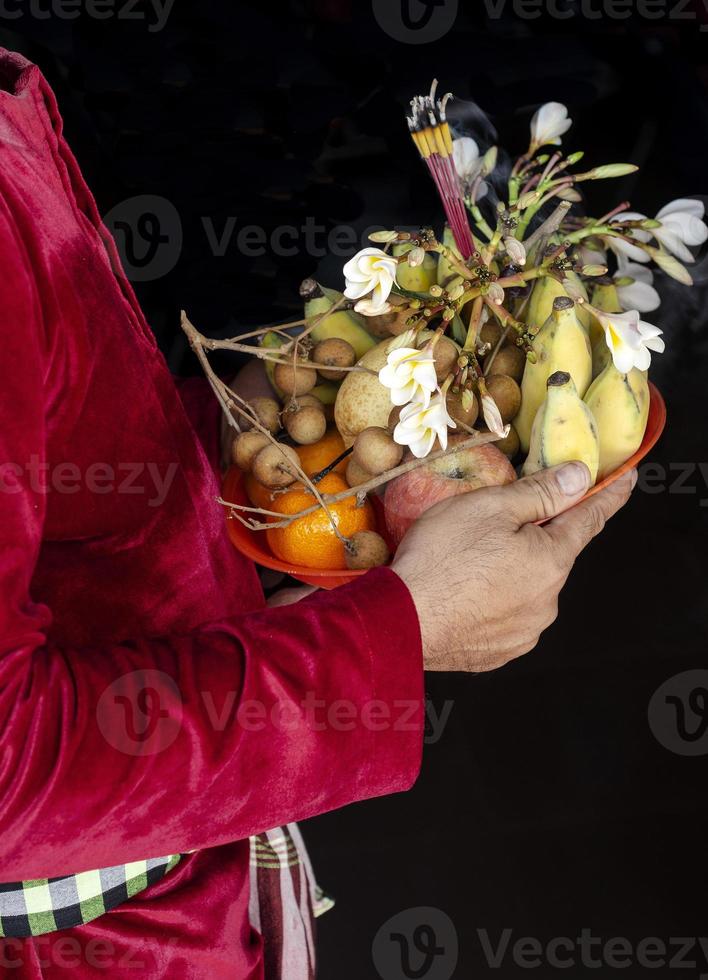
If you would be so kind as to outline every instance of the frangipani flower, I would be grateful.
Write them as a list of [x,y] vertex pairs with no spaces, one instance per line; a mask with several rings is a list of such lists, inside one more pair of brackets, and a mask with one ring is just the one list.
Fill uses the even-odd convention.
[[654,237],[669,251],[684,262],[695,262],[694,256],[686,246],[701,246],[708,238],[708,228],[704,221],[705,207],[702,202],[691,199],[676,199],[665,206],[656,214],[656,220],[661,222],[661,227],[653,230]]
[[572,125],[572,121],[568,116],[568,110],[564,104],[556,102],[548,102],[539,108],[532,118],[531,125],[531,148],[535,150],[544,145],[558,145],[562,142],[560,137],[568,131]]
[[370,306],[366,315],[375,315],[385,312],[384,308],[396,280],[397,259],[380,249],[373,247],[366,247],[358,252],[353,258],[346,263],[343,270],[346,282],[344,294],[349,299],[359,300],[371,293]]
[[391,400],[393,405],[400,406],[414,401],[424,408],[428,407],[432,393],[438,388],[433,352],[428,346],[422,350],[409,347],[400,347],[389,352],[386,365],[379,371],[378,376],[380,383],[391,390]]
[[604,328],[607,344],[611,352],[614,365],[619,372],[625,375],[634,368],[644,371],[649,369],[651,361],[651,351],[662,353],[666,347],[661,337],[662,331],[652,324],[641,321],[637,310],[631,310],[623,314],[605,313],[594,309],[595,315]]
[[393,438],[396,443],[409,447],[414,456],[421,459],[429,454],[437,437],[443,450],[447,448],[448,428],[456,428],[456,424],[447,411],[445,396],[439,390],[426,406],[414,401],[404,407],[400,414],[400,420],[393,431]]
[[[626,261],[620,261],[617,275],[615,277],[617,284],[617,293],[621,304],[624,309],[635,309],[642,313],[654,311],[659,307],[661,302],[659,294],[653,286],[653,271],[646,266]],[[633,284],[621,285],[622,279],[626,277],[634,279]]]
[[505,427],[499,410],[497,405],[493,398],[485,391],[481,398],[481,404],[484,421],[490,431],[503,438],[508,434],[508,427]]
[[[677,199],[664,206],[657,214],[655,220],[661,223],[660,227],[649,230],[641,229],[633,229],[633,234],[640,242],[649,242],[652,236],[670,253],[686,263],[693,263],[695,259],[688,246],[694,247],[703,244],[708,238],[708,227],[704,221],[705,207],[702,202],[691,199]],[[618,255],[640,262],[649,262],[649,256],[640,248],[616,239],[608,238],[608,243]],[[614,220],[623,222],[646,220],[646,216],[640,213],[627,211],[619,213]]]
[[[453,140],[453,162],[462,187],[463,195],[467,195],[470,191],[473,183],[483,170],[484,157],[480,157],[479,148],[475,140],[470,137],[461,137]],[[482,199],[489,189],[487,185],[483,180],[479,185],[475,197],[476,201]]]

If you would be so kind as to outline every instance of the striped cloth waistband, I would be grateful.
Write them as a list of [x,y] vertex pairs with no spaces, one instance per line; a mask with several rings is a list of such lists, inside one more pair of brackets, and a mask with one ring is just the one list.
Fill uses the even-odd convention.
[[89,871],[67,876],[0,884],[0,937],[26,938],[86,924],[158,881],[176,866],[182,855],[176,855],[128,863],[109,868]]

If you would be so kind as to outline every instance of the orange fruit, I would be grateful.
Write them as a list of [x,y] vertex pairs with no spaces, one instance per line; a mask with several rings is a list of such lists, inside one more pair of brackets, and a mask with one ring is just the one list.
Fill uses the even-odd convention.
[[248,499],[254,506],[269,510],[273,509],[273,502],[275,498],[272,495],[272,490],[262,484],[250,472],[245,475],[244,486]]
[[[335,534],[326,513],[320,506],[316,511],[295,520],[286,527],[266,530],[268,543],[275,556],[286,562],[311,568],[328,569],[342,569],[346,567],[343,544]],[[356,504],[356,497],[353,495],[329,506],[340,533],[347,538],[360,530],[376,530],[375,512],[368,500],[359,508]],[[292,489],[277,496],[269,508],[285,515],[298,513],[315,503],[315,497],[301,484],[296,484]],[[318,482],[318,488],[322,494],[335,494],[348,488],[346,481],[338,474],[332,472]]]
[[[345,448],[342,438],[336,427],[332,426],[319,441],[310,445],[299,445],[295,447],[306,475],[311,476],[323,470],[341,454]],[[332,471],[338,473],[345,473],[347,461],[345,458]]]

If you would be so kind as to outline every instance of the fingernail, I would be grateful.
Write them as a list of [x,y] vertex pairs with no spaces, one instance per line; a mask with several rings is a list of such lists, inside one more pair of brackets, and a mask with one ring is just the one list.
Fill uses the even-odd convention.
[[563,494],[569,496],[576,496],[587,489],[590,481],[588,468],[583,463],[573,462],[563,466],[556,471],[556,479]]
[[631,474],[631,490],[635,489],[638,479],[638,470],[634,469]]

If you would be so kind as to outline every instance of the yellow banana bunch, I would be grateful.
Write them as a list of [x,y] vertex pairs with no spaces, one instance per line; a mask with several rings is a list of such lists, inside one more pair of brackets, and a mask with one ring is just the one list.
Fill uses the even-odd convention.
[[[407,261],[398,264],[396,276],[396,282],[404,290],[416,293],[427,293],[432,285],[437,282],[437,262],[434,254],[427,252],[423,261],[419,266],[411,267]],[[399,244],[393,246],[392,252],[394,256],[401,256],[411,249],[409,244]]]
[[641,444],[647,424],[650,398],[646,372],[633,369],[627,374],[621,374],[611,361],[593,382],[587,392],[584,399],[596,422],[599,441],[599,460],[598,477],[602,479],[617,468],[636,452]]
[[543,469],[574,460],[582,461],[587,465],[591,475],[591,483],[595,483],[598,473],[600,448],[596,423],[591,411],[579,396],[572,378],[568,372],[556,371],[548,377],[546,398],[539,409],[533,423],[529,453],[523,468],[523,475],[529,475]]
[[[526,313],[521,316],[531,327],[540,328],[545,324],[552,312],[554,300],[559,297],[567,297],[568,293],[562,283],[551,276],[543,276],[535,282]],[[587,294],[584,284],[576,273],[569,271],[566,276],[587,300]],[[591,318],[589,312],[578,305],[576,311],[576,315],[583,326],[588,330]]]
[[534,339],[533,346],[536,357],[536,363],[527,362],[521,384],[521,407],[514,421],[514,426],[519,436],[522,451],[528,452],[532,427],[536,414],[546,395],[546,383],[550,375],[559,370],[567,371],[572,377],[580,397],[584,395],[591,381],[592,357],[588,335],[576,316],[576,305],[571,298],[564,295],[554,298],[551,315]]
[[[365,319],[349,309],[340,309],[325,318],[311,331],[310,336],[315,343],[334,337],[347,341],[354,349],[358,360],[378,342],[365,328]],[[343,298],[342,293],[321,285],[313,279],[304,280],[300,288],[300,295],[305,301],[304,315],[308,322],[330,310],[332,306]]]

